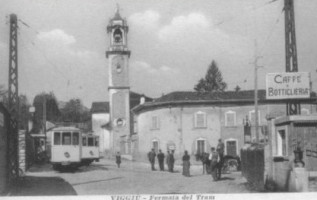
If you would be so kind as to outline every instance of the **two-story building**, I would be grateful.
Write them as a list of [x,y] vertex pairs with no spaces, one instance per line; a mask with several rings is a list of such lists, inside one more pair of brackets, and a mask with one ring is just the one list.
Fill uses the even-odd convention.
[[[255,140],[255,118],[254,91],[233,91],[209,93],[187,92],[173,92],[163,96],[151,102],[146,102],[137,106],[132,109],[136,126],[135,130],[138,140],[138,144],[137,148],[133,150],[135,159],[146,159],[146,154],[152,147],[156,150],[161,149],[165,154],[167,150],[174,150],[176,157],[180,157],[186,149],[192,155],[210,151],[210,147],[215,147],[220,138],[224,141],[225,147],[225,154],[232,155],[239,155],[241,147],[245,144],[244,125],[247,119],[251,124],[251,140]],[[265,90],[258,91],[258,114],[259,134],[261,140],[266,140],[267,130],[267,115],[282,116],[286,111],[285,100],[267,100],[265,97]],[[315,99],[310,98],[300,100],[302,104],[300,112],[304,115],[316,112]]]

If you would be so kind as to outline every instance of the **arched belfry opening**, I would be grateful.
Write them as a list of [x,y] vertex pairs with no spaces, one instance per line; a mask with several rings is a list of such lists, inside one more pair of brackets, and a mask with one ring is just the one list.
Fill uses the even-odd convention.
[[122,42],[122,39],[123,35],[121,30],[119,29],[121,28],[116,28],[118,29],[115,29],[113,36],[116,43],[118,43]]

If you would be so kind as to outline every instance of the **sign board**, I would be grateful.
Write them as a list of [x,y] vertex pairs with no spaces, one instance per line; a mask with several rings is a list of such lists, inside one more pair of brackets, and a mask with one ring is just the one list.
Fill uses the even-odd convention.
[[307,72],[284,72],[282,73],[270,73],[266,75],[266,99],[294,99],[309,98],[310,96],[310,74]]

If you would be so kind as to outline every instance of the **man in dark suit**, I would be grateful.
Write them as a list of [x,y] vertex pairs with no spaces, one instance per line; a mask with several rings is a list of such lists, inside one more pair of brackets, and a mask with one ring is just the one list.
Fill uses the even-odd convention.
[[153,148],[148,154],[148,158],[151,164],[151,167],[152,171],[155,171],[155,165],[154,167],[155,163],[155,160],[156,154]]
[[165,157],[164,152],[163,154],[161,150],[159,150],[159,152],[157,156],[159,164],[160,170],[160,171],[164,171],[164,159]]
[[170,161],[169,165],[170,163],[170,172],[173,172],[175,159],[174,158],[174,150],[172,150],[170,156],[169,163]]

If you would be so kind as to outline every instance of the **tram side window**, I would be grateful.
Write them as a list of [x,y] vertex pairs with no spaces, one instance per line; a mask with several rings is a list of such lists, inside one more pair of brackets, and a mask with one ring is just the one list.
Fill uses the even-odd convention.
[[54,132],[54,145],[60,145],[61,143],[61,141],[60,132]]
[[86,137],[82,136],[84,137],[82,138],[83,140],[83,144],[82,142],[83,146],[85,146],[87,145],[87,141]]
[[98,148],[99,144],[99,138],[97,136],[95,139],[95,146],[97,146]]
[[88,146],[94,146],[94,142],[92,137],[88,137]]
[[69,132],[64,132],[62,135],[62,145],[71,145],[71,133]]
[[79,133],[77,132],[73,132],[72,145],[78,145],[79,143]]

